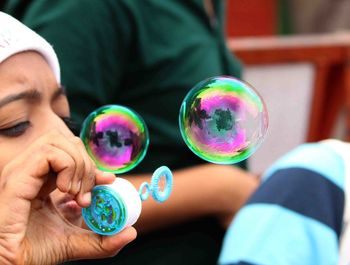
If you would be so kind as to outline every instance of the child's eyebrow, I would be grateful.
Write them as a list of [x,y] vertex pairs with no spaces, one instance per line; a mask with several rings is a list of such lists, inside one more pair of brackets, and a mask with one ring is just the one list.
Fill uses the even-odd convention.
[[22,92],[15,94],[9,95],[1,99],[0,100],[0,108],[14,101],[26,99],[27,100],[39,100],[42,98],[42,94],[37,90],[35,89],[31,89],[33,90],[30,90]]

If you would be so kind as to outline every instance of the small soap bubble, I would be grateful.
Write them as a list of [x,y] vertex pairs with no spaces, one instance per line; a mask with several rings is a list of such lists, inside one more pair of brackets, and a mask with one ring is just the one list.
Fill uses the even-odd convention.
[[83,124],[80,136],[84,144],[87,151],[100,170],[116,173],[123,173],[130,170],[139,164],[144,157],[148,148],[149,140],[148,130],[144,121],[136,112],[126,107],[118,105],[108,105],[100,108],[91,113],[85,120]]
[[231,164],[239,162],[247,158],[252,155],[262,142],[266,134],[268,126],[268,116],[266,107],[262,99],[251,85],[237,79],[226,76],[220,76],[207,79],[199,83],[188,92],[180,108],[179,121],[180,130],[183,138],[188,147],[197,155],[201,158],[212,163],[223,164]]

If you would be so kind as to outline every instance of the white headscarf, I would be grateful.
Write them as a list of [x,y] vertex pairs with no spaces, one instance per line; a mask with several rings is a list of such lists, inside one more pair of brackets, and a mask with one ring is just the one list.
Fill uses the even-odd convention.
[[3,12],[0,12],[0,64],[9,57],[17,53],[25,51],[36,51],[40,53],[45,59],[49,65],[53,72],[55,76],[58,83],[60,84],[60,72],[59,63],[56,55],[51,45],[43,38],[23,24],[16,19],[7,14]]

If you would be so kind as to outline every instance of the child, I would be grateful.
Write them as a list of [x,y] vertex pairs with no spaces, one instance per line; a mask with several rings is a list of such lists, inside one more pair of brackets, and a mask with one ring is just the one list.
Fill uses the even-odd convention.
[[0,264],[53,264],[72,259],[104,257],[114,255],[125,245],[136,237],[134,228],[128,228],[116,236],[108,237],[99,236],[76,225],[81,225],[81,207],[89,206],[91,199],[91,190],[94,185],[113,182],[114,175],[98,171],[88,156],[79,138],[75,137],[66,125],[69,120],[69,108],[64,89],[60,85],[60,71],[56,55],[50,45],[38,35],[7,14],[0,12],[0,195]]

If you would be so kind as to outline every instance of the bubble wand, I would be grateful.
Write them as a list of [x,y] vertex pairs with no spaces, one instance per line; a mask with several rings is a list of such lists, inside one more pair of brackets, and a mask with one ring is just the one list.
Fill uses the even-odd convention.
[[[88,227],[96,233],[104,235],[112,235],[118,233],[126,227],[132,226],[140,216],[142,208],[142,201],[146,200],[149,196],[151,194],[154,199],[159,202],[164,202],[170,195],[172,188],[172,174],[169,168],[165,166],[160,166],[153,174],[150,184],[146,182],[142,183],[138,192],[130,182],[122,178],[117,178],[111,185],[97,185],[92,191],[92,201],[90,206],[82,210],[83,217]],[[159,180],[164,177],[165,179],[165,187],[162,191],[159,185]]]

